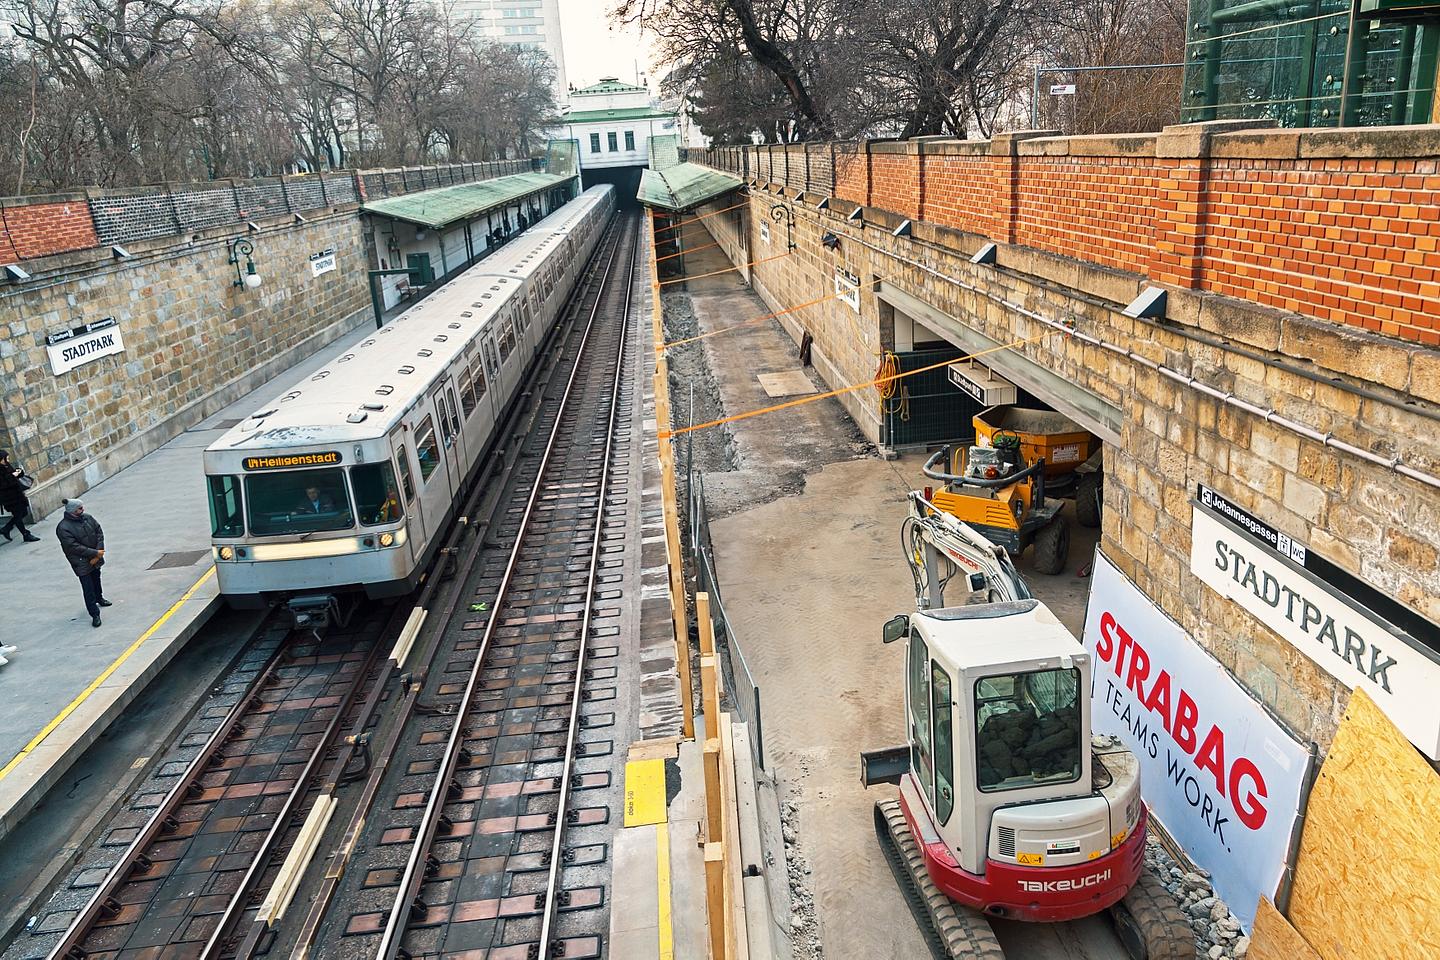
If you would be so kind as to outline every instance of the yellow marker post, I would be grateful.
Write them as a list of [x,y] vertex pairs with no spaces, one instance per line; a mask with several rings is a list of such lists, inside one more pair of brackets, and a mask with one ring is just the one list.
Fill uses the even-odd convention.
[[664,759],[627,761],[625,771],[624,827],[632,827],[663,823],[667,820]]

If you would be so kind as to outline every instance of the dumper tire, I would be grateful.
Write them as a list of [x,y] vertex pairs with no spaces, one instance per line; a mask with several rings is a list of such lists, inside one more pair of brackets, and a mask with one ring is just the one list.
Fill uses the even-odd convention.
[[1077,522],[1082,526],[1089,528],[1098,528],[1102,521],[1102,499],[1103,473],[1097,472],[1082,474],[1077,482],[1075,497],[1075,511]]
[[1145,869],[1136,883],[1122,900],[1110,909],[1121,941],[1132,960],[1196,960],[1198,953],[1192,929],[1174,897],[1155,875]]
[[930,878],[921,851],[910,830],[898,799],[877,802],[873,811],[877,836],[890,868],[935,960],[1005,960],[1004,952],[984,915],[945,896]]
[[1053,520],[1035,534],[1033,563],[1037,572],[1048,575],[1055,575],[1064,572],[1068,562],[1070,542],[1070,534],[1069,527],[1062,515],[1057,515]]

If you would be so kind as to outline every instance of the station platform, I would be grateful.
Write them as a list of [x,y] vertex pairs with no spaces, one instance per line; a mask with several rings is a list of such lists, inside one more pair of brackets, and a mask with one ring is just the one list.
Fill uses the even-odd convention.
[[92,628],[77,579],[63,555],[54,530],[62,515],[58,510],[31,529],[41,542],[0,541],[0,576],[8,586],[0,641],[19,647],[0,670],[0,835],[8,834],[221,606],[214,574],[202,464],[205,447],[277,389],[314,371],[343,347],[361,340],[374,329],[367,321],[82,495],[86,510],[102,524],[107,544],[102,587],[113,606],[102,610],[102,627]]

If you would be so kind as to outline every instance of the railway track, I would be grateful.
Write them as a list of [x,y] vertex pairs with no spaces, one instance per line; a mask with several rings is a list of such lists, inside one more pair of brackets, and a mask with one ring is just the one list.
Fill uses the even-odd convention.
[[[617,635],[619,572],[627,525],[628,444],[635,376],[628,319],[639,232],[635,218],[617,218],[533,370],[532,385],[515,406],[424,589],[413,604],[369,605],[328,637],[292,634],[281,639],[159,803],[148,802],[142,824],[107,833],[129,844],[57,938],[42,931],[11,944],[5,957],[225,958],[299,955],[396,957],[474,949],[495,960],[527,956],[599,957],[608,917],[603,882],[589,882],[609,870],[604,832],[615,797],[609,770],[580,771],[586,759],[610,754],[604,701],[614,697],[617,647],[597,638]],[[55,898],[74,902],[79,882]],[[134,809],[119,812],[117,822],[136,822]]]

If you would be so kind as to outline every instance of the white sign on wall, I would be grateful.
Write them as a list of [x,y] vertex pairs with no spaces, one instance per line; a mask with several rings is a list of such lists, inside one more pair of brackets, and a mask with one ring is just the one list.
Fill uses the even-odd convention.
[[1077,91],[1075,84],[1051,84],[1050,89],[1051,95],[1075,95]]
[[860,278],[856,275],[843,268],[837,266],[834,277],[835,291],[837,298],[851,307],[856,313],[860,313]]
[[118,327],[112,318],[107,319],[61,334],[53,335],[47,338],[47,350],[53,373],[59,375],[104,357],[125,352],[124,344]]
[[762,220],[759,224],[759,233],[762,243],[769,245],[771,241],[771,235],[768,223]]
[[1097,550],[1083,642],[1094,658],[1092,703],[1094,733],[1117,735],[1141,760],[1141,792],[1150,809],[1191,858],[1211,873],[1214,887],[1248,930],[1260,895],[1274,897],[1283,873],[1309,760],[1309,754],[1212,658]]
[[1286,538],[1285,553],[1241,531],[1199,502],[1192,507],[1191,571],[1210,588],[1241,606],[1351,690],[1362,686],[1411,741],[1431,759],[1440,759],[1440,664],[1434,654],[1403,639],[1398,629],[1298,565],[1306,560],[1306,547]]
[[319,253],[310,255],[309,259],[312,276],[317,277],[325,273],[335,270],[337,264],[335,248],[327,248]]

